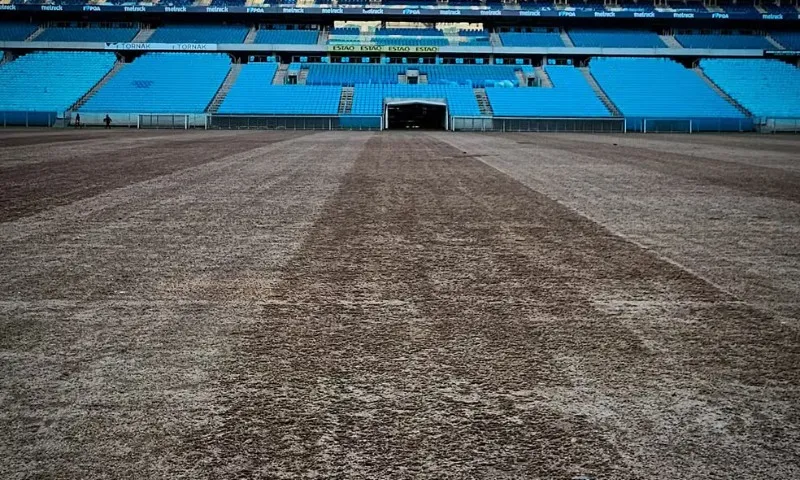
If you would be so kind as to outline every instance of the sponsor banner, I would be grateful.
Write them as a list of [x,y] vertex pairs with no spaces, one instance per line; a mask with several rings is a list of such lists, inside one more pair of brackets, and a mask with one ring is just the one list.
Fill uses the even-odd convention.
[[217,51],[217,44],[204,44],[182,43],[173,44],[165,43],[151,43],[147,42],[141,43],[128,42],[124,43],[105,43],[105,50],[147,50],[168,51],[172,50],[177,51]]
[[435,46],[392,46],[370,45],[327,45],[327,51],[341,53],[438,53],[441,47]]
[[641,12],[620,10],[616,11],[568,8],[560,9],[545,7],[538,9],[503,9],[459,7],[400,7],[386,6],[374,8],[356,7],[289,6],[283,5],[239,6],[171,6],[153,5],[149,6],[95,5],[59,5],[23,4],[0,4],[0,10],[106,13],[180,13],[269,14],[337,16],[371,16],[440,17],[444,16],[451,17],[541,17],[616,18],[681,19],[741,20],[800,21],[800,14],[745,12],[667,12],[651,11]]

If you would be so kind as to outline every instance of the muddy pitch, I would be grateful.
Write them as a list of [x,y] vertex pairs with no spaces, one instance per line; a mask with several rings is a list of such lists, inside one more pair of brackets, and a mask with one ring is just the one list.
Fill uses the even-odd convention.
[[800,473],[800,341],[798,320],[800,202],[800,141],[796,137],[512,135],[244,132],[107,134],[106,132],[0,132],[0,478],[532,478],[790,478]]

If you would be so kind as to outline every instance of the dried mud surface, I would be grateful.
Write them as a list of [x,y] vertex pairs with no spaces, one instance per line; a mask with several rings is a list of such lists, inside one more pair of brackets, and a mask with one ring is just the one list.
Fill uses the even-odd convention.
[[[694,157],[668,137],[627,137],[337,133],[310,134],[218,132],[209,136],[143,135],[45,143],[40,149],[0,146],[0,169],[45,169],[62,179],[62,193],[102,182],[103,188],[59,202],[37,202],[38,191],[0,202],[42,206],[8,209],[0,234],[0,478],[570,478],[581,473],[604,479],[665,478],[788,478],[800,474],[800,343],[791,308],[798,256],[788,238],[797,227],[796,167],[783,147],[752,151],[736,137],[695,137]],[[112,152],[115,141],[173,166],[167,168],[128,154],[97,173],[59,174],[55,165],[80,147]],[[765,215],[773,227],[755,238],[755,227],[734,229],[744,215]],[[750,260],[752,276],[730,277],[728,268],[740,266]],[[725,251],[717,243],[739,231],[741,242]],[[717,253],[697,264],[686,264],[703,249]],[[770,284],[756,282],[771,271]]]

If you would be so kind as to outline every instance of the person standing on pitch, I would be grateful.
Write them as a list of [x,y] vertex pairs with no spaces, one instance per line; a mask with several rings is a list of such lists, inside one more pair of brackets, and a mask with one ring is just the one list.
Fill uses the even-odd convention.
[[80,114],[77,114],[75,118],[74,127],[76,128],[80,128],[81,126],[80,121],[81,123],[81,119]]
[[105,117],[103,120],[105,124],[105,128],[108,129],[110,129],[110,125],[112,121],[109,115],[107,113]]

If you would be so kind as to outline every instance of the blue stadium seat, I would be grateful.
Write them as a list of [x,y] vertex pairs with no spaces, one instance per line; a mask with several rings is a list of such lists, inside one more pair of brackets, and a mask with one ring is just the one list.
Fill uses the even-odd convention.
[[37,30],[38,26],[33,24],[21,22],[4,22],[0,24],[0,41],[25,41],[31,34]]
[[800,118],[800,69],[775,59],[705,59],[700,62],[701,68],[713,82],[756,117],[783,117]]
[[156,43],[243,43],[248,32],[248,28],[242,25],[213,26],[205,25],[165,25],[157,28],[149,39],[149,42]]
[[495,116],[522,117],[609,117],[611,114],[596,95],[581,72],[577,68],[570,66],[547,66],[545,69],[553,84],[553,88],[532,87],[512,88],[487,88],[486,92]]
[[261,29],[257,31],[254,43],[259,44],[316,44],[318,40],[318,30],[291,30],[269,29]]
[[432,99],[445,99],[447,104],[450,115],[465,116],[481,116],[480,109],[472,89],[470,87],[454,85],[355,85],[352,110],[352,115],[381,115],[385,98],[409,98]]
[[138,28],[112,28],[90,27],[47,27],[40,35],[36,37],[36,41],[51,41],[55,42],[59,41],[72,42],[129,42],[135,37],[139,30]]
[[266,114],[299,115],[337,115],[341,92],[341,86],[271,85],[272,79],[277,68],[277,64],[254,63],[243,66],[239,76],[220,107],[217,113],[228,114]]
[[742,118],[743,114],[727,101],[721,97],[694,72],[671,60],[659,58],[612,58],[602,57],[592,59],[590,63],[590,71],[611,100],[626,117],[681,118],[704,117]]
[[785,48],[791,50],[800,50],[800,32],[772,32],[771,37],[777,41]]
[[620,48],[667,48],[666,44],[662,41],[658,34],[648,31],[625,30],[613,29],[602,30],[571,29],[567,32],[576,47],[597,47]]
[[674,37],[683,47],[688,48],[721,49],[772,49],[776,48],[764,37],[759,35],[731,34],[675,34]]
[[0,97],[0,110],[26,110],[63,112],[75,103],[110,71],[116,60],[116,56],[110,52],[34,52],[23,56],[13,61],[0,66],[0,83],[2,90]]
[[149,53],[126,65],[109,80],[84,106],[80,111],[104,113],[116,112],[137,113],[200,113],[204,112],[224,80],[230,68],[230,57],[224,54],[212,53]]
[[525,33],[519,32],[505,32],[498,34],[501,40],[503,45],[509,47],[566,47],[559,32],[529,32]]

